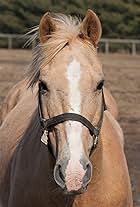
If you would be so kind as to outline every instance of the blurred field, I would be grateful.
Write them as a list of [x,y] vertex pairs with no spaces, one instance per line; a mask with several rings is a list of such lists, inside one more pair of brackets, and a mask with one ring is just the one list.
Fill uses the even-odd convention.
[[[140,207],[140,154],[140,140],[139,136],[140,132],[140,74],[140,56],[133,56],[121,54],[115,54],[105,55],[101,54],[100,58],[102,62],[106,78],[106,83],[107,87],[111,90],[113,94],[116,99],[119,106],[120,116],[120,123],[123,129],[125,136],[125,150],[129,167],[130,177],[131,175],[132,186],[134,198],[135,207]],[[21,50],[0,50],[0,104],[10,88],[19,80],[23,77],[26,70],[31,59],[31,51]]]

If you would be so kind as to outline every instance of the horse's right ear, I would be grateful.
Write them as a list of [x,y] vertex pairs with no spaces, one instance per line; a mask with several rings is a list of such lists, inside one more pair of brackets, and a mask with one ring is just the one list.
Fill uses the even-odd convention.
[[53,18],[52,18],[50,13],[48,12],[44,14],[40,22],[39,27],[39,35],[40,41],[41,43],[45,43],[49,38],[49,34],[50,36],[54,31],[55,33],[56,28]]

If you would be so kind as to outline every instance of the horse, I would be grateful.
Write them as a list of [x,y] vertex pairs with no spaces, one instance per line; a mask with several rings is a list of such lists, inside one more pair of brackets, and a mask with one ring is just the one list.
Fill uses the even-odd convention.
[[46,13],[41,19],[37,32],[39,39],[39,43],[36,47],[33,56],[33,63],[29,75],[29,86],[31,90],[24,90],[24,101],[21,97],[6,116],[0,128],[0,205],[3,207],[48,207],[98,207],[132,207],[132,195],[129,174],[123,148],[123,134],[118,122],[106,108],[104,93],[104,77],[101,65],[97,55],[97,45],[101,36],[101,24],[99,18],[92,10],[88,10],[82,22],[78,18],[60,14]]

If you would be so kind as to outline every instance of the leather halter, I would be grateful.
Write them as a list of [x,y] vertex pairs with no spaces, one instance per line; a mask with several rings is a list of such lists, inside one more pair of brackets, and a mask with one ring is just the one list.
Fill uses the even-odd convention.
[[98,142],[98,138],[102,124],[103,118],[103,114],[106,109],[106,107],[103,90],[102,88],[102,102],[101,115],[99,120],[96,126],[96,127],[88,120],[83,116],[79,114],[73,113],[65,113],[52,117],[48,119],[45,119],[43,116],[42,104],[41,100],[42,92],[41,94],[42,89],[41,87],[41,83],[39,83],[39,95],[38,97],[39,101],[38,108],[40,119],[41,124],[43,128],[43,134],[41,138],[41,141],[45,144],[47,145],[48,144],[49,132],[57,125],[66,121],[76,121],[81,123],[86,127],[87,127],[89,131],[91,136],[92,136],[94,140],[93,142],[93,146],[91,151],[96,148]]

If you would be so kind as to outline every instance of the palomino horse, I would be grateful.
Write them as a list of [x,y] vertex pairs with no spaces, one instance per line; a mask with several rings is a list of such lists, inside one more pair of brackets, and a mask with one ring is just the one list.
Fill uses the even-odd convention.
[[123,135],[118,123],[114,118],[109,111],[105,110],[104,92],[103,89],[104,78],[101,65],[98,60],[96,52],[96,47],[101,35],[101,27],[99,19],[94,12],[89,9],[82,23],[76,18],[68,17],[63,15],[45,14],[42,18],[39,27],[38,34],[41,41],[35,50],[33,67],[30,73],[30,86],[33,92],[27,90],[24,99],[20,99],[13,109],[8,113],[1,126],[0,131],[0,203],[3,207],[72,207],[132,207],[132,200],[131,189],[128,171],[122,143]]

